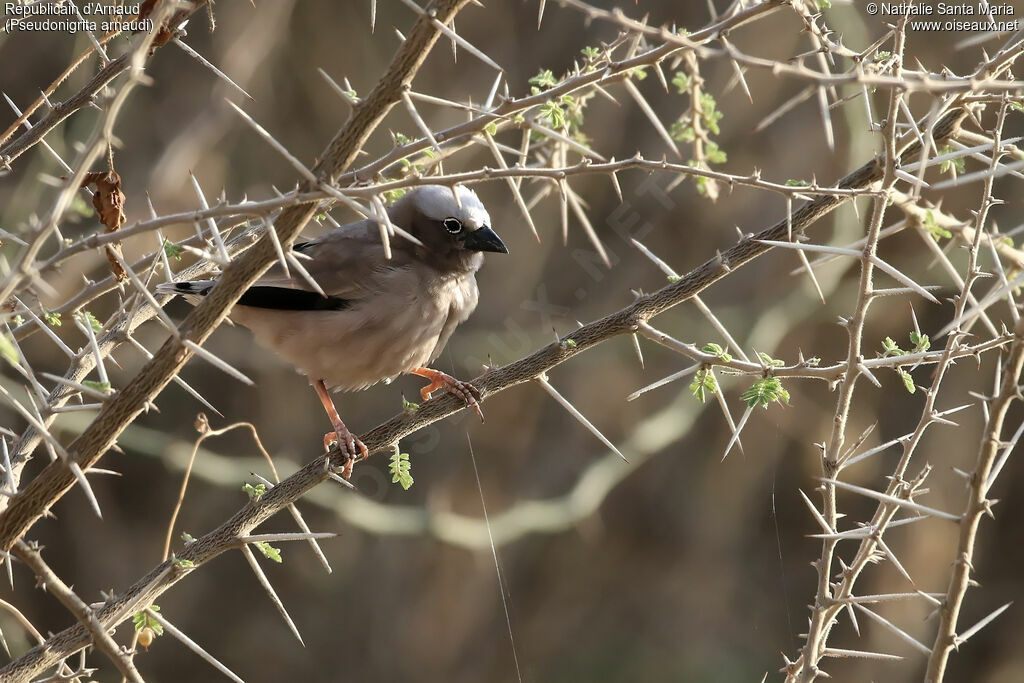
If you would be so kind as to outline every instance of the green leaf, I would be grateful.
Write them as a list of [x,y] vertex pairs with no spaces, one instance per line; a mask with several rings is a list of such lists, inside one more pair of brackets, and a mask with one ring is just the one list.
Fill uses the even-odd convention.
[[557,84],[557,80],[554,76],[551,70],[545,69],[541,69],[537,75],[529,79],[530,84],[542,89],[546,88],[550,88]]
[[171,242],[165,238],[164,238],[162,246],[165,254],[168,258],[172,258],[179,261],[181,260],[182,247],[179,245]]
[[266,492],[267,488],[265,484],[261,483],[254,485],[248,483],[244,483],[241,489],[249,495],[250,500],[256,500],[263,496]]
[[937,242],[939,242],[940,238],[952,239],[952,233],[938,225],[932,210],[927,210],[923,224],[931,237]]
[[84,324],[88,324],[92,328],[95,333],[99,333],[102,329],[102,325],[98,319],[89,311],[78,311],[75,315],[78,320]]
[[672,139],[680,142],[691,143],[696,139],[696,134],[694,129],[690,122],[689,117],[683,116],[672,124],[669,129],[669,133]]
[[194,568],[195,564],[193,561],[185,559],[179,558],[175,558],[173,561],[174,565],[184,568]]
[[87,387],[104,394],[111,394],[113,391],[109,382],[88,380],[82,380],[82,384]]
[[745,392],[741,396],[741,400],[745,401],[750,408],[759,406],[767,409],[771,403],[790,403],[790,394],[783,386],[780,380],[775,377],[765,377],[758,380]]
[[572,348],[576,348],[577,344],[574,339],[568,338],[563,342],[566,347]]
[[808,186],[811,184],[806,181],[801,179],[787,179],[784,185],[791,187],[804,186]]
[[413,484],[414,480],[411,474],[411,466],[408,453],[403,453],[396,447],[392,455],[389,460],[388,470],[392,475],[392,483],[397,483],[401,485],[404,490],[408,490]]
[[57,312],[49,311],[43,308],[43,318],[46,323],[54,327],[60,327],[62,323],[61,320],[61,313]]
[[402,398],[402,410],[405,412],[409,412],[417,410],[420,406],[416,403],[408,401],[403,395]]
[[883,358],[898,355],[906,355],[906,352],[901,349],[888,335],[882,343],[883,349]]
[[716,343],[708,343],[703,346],[701,350],[705,353],[716,356],[726,363],[732,362],[732,357],[723,347]]
[[278,563],[282,563],[283,559],[281,555],[281,549],[271,546],[268,542],[260,541],[256,541],[252,543],[266,558]]
[[719,148],[718,144],[713,141],[707,141],[705,148],[705,156],[708,163],[721,164],[727,162],[727,154]]
[[911,394],[915,394],[916,388],[913,379],[910,373],[902,368],[897,367],[896,370],[900,376],[907,391]]
[[706,126],[711,133],[717,135],[720,133],[718,122],[724,116],[721,112],[717,110],[717,103],[713,95],[709,93],[702,93],[700,97],[700,110]]
[[548,121],[554,129],[562,128],[565,124],[566,119],[564,110],[557,104],[551,101],[549,101],[539,107],[539,112],[540,116]]
[[598,47],[587,46],[580,51],[587,59],[592,61],[597,59],[601,55],[601,51]]
[[926,351],[930,348],[930,340],[928,335],[920,334],[915,331],[911,331],[910,336],[910,341],[914,346],[911,353],[920,353]]
[[[22,325],[25,323],[25,319],[22,315],[18,314],[11,319],[13,325],[17,327]],[[1010,246],[1013,246],[1011,238],[1004,238],[1010,240]]]
[[[149,628],[158,636],[163,635],[163,628],[159,621],[150,616],[145,610],[133,613],[132,622],[136,631],[140,631],[144,628]],[[154,604],[148,608],[154,612],[160,612],[160,606]]]
[[[695,185],[699,193],[703,196],[708,196],[708,188],[709,178],[701,176],[695,177]],[[690,160],[688,165],[694,166],[700,168],[706,168],[706,164],[699,164],[694,160]]]
[[497,122],[491,122],[485,126],[486,132],[492,137],[496,135],[498,131]]
[[785,365],[785,361],[773,358],[767,354],[762,352],[758,352],[759,357],[765,366],[770,367],[781,367]]
[[183,532],[180,537],[185,544],[187,545],[196,541],[195,537],[190,534],[186,532]]
[[[961,156],[950,160],[944,161],[940,164],[940,173],[945,173],[951,170],[955,170],[959,174],[963,174],[966,169],[966,162],[965,157]],[[940,155],[946,154],[955,151],[952,147],[947,145],[938,151]]]
[[718,390],[718,384],[711,368],[705,367],[701,367],[697,372],[690,384],[689,388],[691,393],[704,404],[708,394],[714,395]]
[[676,71],[673,76],[671,83],[676,87],[679,94],[684,94],[689,91],[691,83],[690,76],[681,71]]

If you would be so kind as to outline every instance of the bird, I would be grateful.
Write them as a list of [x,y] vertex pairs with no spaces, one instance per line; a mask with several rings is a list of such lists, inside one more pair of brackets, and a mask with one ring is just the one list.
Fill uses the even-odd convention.
[[[390,255],[377,220],[369,218],[337,227],[314,240],[294,244],[292,250],[321,291],[277,263],[241,295],[228,317],[249,330],[260,345],[271,350],[309,379],[334,429],[323,436],[326,450],[336,441],[346,458],[342,476],[349,478],[355,460],[368,457],[367,447],[345,426],[332,399],[330,391],[358,391],[408,372],[430,381],[420,392],[424,401],[440,388],[456,396],[483,420],[478,391],[471,384],[428,366],[439,356],[455,329],[473,313],[480,295],[475,276],[487,252],[508,254],[508,249],[492,227],[489,214],[475,192],[466,186],[420,185],[409,190],[385,210],[398,236],[390,240]],[[159,294],[181,295],[194,305],[216,285],[216,279],[163,283],[156,288]]]

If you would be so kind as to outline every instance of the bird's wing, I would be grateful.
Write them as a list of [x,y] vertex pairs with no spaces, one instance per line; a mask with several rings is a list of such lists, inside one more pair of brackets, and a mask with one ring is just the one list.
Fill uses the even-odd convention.
[[403,257],[387,259],[376,225],[368,220],[342,226],[314,240],[294,245],[293,250],[296,259],[328,297],[320,296],[309,282],[291,262],[287,275],[279,263],[274,265],[238,302],[243,305],[265,308],[300,310],[339,310],[358,300],[380,291],[382,281],[390,273],[408,266]]

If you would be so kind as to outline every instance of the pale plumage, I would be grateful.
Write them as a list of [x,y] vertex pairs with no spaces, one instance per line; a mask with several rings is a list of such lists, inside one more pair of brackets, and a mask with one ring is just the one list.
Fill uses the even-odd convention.
[[[439,355],[455,328],[473,312],[479,299],[475,274],[482,264],[484,251],[507,253],[507,249],[490,227],[490,217],[473,190],[457,187],[458,201],[449,187],[427,185],[411,190],[388,210],[391,222],[420,241],[420,245],[396,235],[391,239],[392,259],[387,259],[377,223],[369,219],[342,226],[314,240],[295,245],[295,252],[327,297],[317,294],[303,277],[275,266],[242,296],[229,317],[252,331],[256,340],[308,376],[323,400],[322,388],[358,390],[405,372],[417,372],[433,382],[423,392],[444,387],[478,409],[470,385],[424,367]],[[215,280],[162,284],[157,291],[196,298],[213,288]],[[324,406],[334,423],[335,433],[352,454],[363,447],[339,421],[328,398]]]

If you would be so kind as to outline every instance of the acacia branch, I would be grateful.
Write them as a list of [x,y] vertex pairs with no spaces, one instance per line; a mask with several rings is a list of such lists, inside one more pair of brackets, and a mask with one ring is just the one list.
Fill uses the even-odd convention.
[[[862,357],[863,333],[874,291],[873,274],[878,241],[888,203],[888,193],[897,181],[896,171],[899,158],[896,153],[896,125],[898,118],[898,106],[903,96],[902,92],[893,89],[889,94],[888,115],[882,131],[884,142],[882,187],[884,194],[875,198],[861,262],[858,300],[855,311],[847,324],[848,348],[846,357],[847,371],[840,385],[830,438],[821,456],[823,475],[826,482],[822,488],[822,514],[828,528],[835,529],[838,518],[835,485],[829,482],[834,479],[840,468],[848,421]],[[826,613],[832,594],[832,570],[838,539],[824,539],[821,554],[814,564],[818,576],[816,594],[802,656],[803,661],[798,680],[802,683],[811,683],[821,674],[818,664],[824,653],[827,620]],[[901,76],[905,32],[903,20],[897,29],[894,50],[896,61],[894,69],[896,78]]]
[[968,500],[959,524],[960,528],[952,574],[946,595],[939,610],[940,622],[929,659],[925,681],[931,683],[942,682],[950,653],[958,646],[956,628],[964,597],[971,581],[971,573],[978,528],[982,517],[990,512],[993,501],[987,497],[993,467],[1004,443],[1001,439],[1006,415],[1013,402],[1020,397],[1018,383],[1024,363],[1024,316],[1015,328],[1013,345],[1005,367],[1001,386],[991,409],[991,415],[983,434],[974,470],[970,475]]
[[[567,79],[550,90],[523,98],[505,101],[493,111],[479,116],[468,122],[435,134],[435,139],[449,141],[481,132],[494,120],[507,125],[512,115],[544,103],[549,98],[591,87],[597,88],[629,77],[633,70],[654,64],[684,47],[663,45],[631,58],[609,63],[604,67]],[[781,7],[780,0],[768,0],[760,4],[741,10],[690,36],[693,41],[708,41],[725,32]],[[369,166],[327,180],[336,187],[354,182],[365,173],[372,177],[402,159],[430,144],[427,139],[397,148]],[[313,187],[311,183],[306,183],[287,198],[286,209],[308,204],[320,204],[323,199],[338,192],[335,188]],[[24,464],[40,441],[40,435],[30,426],[18,441],[11,457],[17,479]],[[117,284],[111,276],[93,285],[54,310],[60,312],[76,309],[89,299],[114,288]],[[81,380],[93,368],[91,355],[74,361],[65,376],[75,381]],[[121,333],[125,326],[117,324],[118,334],[105,336],[100,340],[102,355],[106,354],[125,338]],[[128,325],[129,331],[153,315],[153,309],[145,305]],[[62,392],[52,398],[62,403],[75,392],[65,387],[58,387],[54,392]],[[373,96],[357,103],[353,119]],[[0,497],[0,516],[8,505],[9,499]],[[42,265],[33,267],[40,273],[54,262],[49,260]],[[156,254],[139,260],[137,264],[149,264]],[[451,182],[461,182],[462,176],[451,176]],[[130,228],[118,233],[123,238],[131,232]],[[18,338],[23,338],[19,327]],[[792,193],[801,188],[791,188]],[[50,416],[43,420],[48,424]]]
[[[873,532],[861,540],[852,560],[845,564],[838,581],[827,595],[816,597],[815,613],[820,615],[820,627],[808,632],[820,643],[809,664],[804,664],[808,648],[793,662],[787,661],[787,681],[796,680],[800,675],[822,674],[816,667],[817,657],[822,656],[832,629],[837,623],[836,615],[853,595],[854,586],[865,569],[876,560],[886,530],[893,524],[900,507],[891,502],[892,497],[911,500],[931,470],[927,464],[918,476],[908,482],[905,478],[911,460],[921,443],[927,429],[939,420],[936,405],[940,388],[958,350],[962,347],[961,340],[963,332],[958,325],[948,336],[942,357],[936,367],[931,385],[926,391],[919,421],[913,432],[899,441],[904,445],[902,455],[890,474],[884,495],[891,500],[880,502],[869,522],[863,525]],[[979,247],[983,233],[982,228],[987,209],[978,212],[972,241],[967,246],[968,256],[967,275],[956,298],[952,320],[959,321],[963,319],[963,311],[970,298],[971,289],[983,273],[978,267]],[[991,197],[991,177],[985,184],[984,197]],[[845,460],[840,464],[840,469],[852,461]],[[822,556],[826,555],[824,546]]]
[[[693,297],[735,269],[772,249],[761,240],[784,240],[790,229],[790,222],[784,218],[758,234],[750,235],[680,279],[594,322],[514,363],[486,371],[472,381],[484,398],[530,380],[586,350],[615,337],[636,331],[639,324]],[[178,557],[197,568],[225,551],[238,547],[239,539],[327,479],[327,467],[343,464],[343,454],[336,448],[310,462],[256,500],[249,502],[219,527],[185,547]],[[149,604],[194,569],[166,560],[96,612],[98,621],[109,628]],[[402,438],[464,408],[463,404],[449,394],[427,402],[415,411],[401,413],[360,437],[372,454],[388,449]],[[36,675],[88,644],[90,633],[82,625],[75,625],[59,633],[0,670],[0,682],[20,680]],[[846,196],[827,195],[814,199],[792,214],[792,232],[801,233],[844,201]],[[844,189],[863,188],[882,178],[883,166],[877,157],[842,179],[837,186]],[[946,114],[934,128],[935,141],[943,141],[954,134],[966,113],[959,109]],[[901,156],[908,157],[920,153],[919,143],[911,135],[912,142],[904,146]],[[59,462],[45,469],[70,475]],[[4,516],[0,534],[11,532]]]
[[[201,344],[226,317],[231,308],[242,294],[277,258],[270,236],[265,236],[225,270],[217,285],[183,321],[176,334],[167,340],[129,384],[105,404],[93,422],[67,449],[83,472],[95,464],[114,443],[116,438],[177,374],[191,355],[185,343]],[[401,89],[410,82],[440,34],[432,21],[448,22],[470,0],[442,0],[431,13],[420,17],[385,73],[368,96],[355,107],[349,120],[336,135],[313,170],[320,182],[333,183],[339,174],[350,165],[373,131],[400,97]],[[67,463],[56,461],[51,463],[10,502],[9,506],[0,516],[0,548],[9,549],[50,506],[72,487],[76,479]],[[275,222],[279,242],[288,248],[318,208],[316,201],[288,207]],[[310,190],[314,184],[307,180],[301,190]]]
[[[77,111],[91,104],[98,93],[115,78],[131,66],[133,55],[130,51],[107,63],[76,93],[64,101],[53,104],[46,116],[19,136],[0,147],[0,162],[6,165],[16,159],[41,141],[51,131],[62,122]],[[194,13],[207,4],[208,0],[191,0],[191,5],[175,12],[166,23],[167,28],[156,26],[153,31],[159,32],[165,30],[173,34]],[[153,42],[150,54],[160,47],[162,43]],[[29,108],[20,119],[26,119],[33,111]],[[0,140],[6,140],[6,136]]]
[[90,633],[94,646],[109,658],[127,680],[133,683],[143,683],[143,679],[134,665],[129,654],[123,651],[104,627],[97,621],[95,613],[67,584],[62,581],[42,558],[39,548],[19,539],[12,552],[27,565],[36,575],[39,585],[56,597]]
[[[1024,318],[1020,318],[1015,328],[1013,345],[1005,365],[1001,384],[990,411],[977,456],[975,467],[968,481],[968,502],[959,523],[960,527],[955,559],[947,593],[939,609],[940,622],[928,662],[925,683],[940,683],[943,679],[950,652],[959,644],[955,633],[960,612],[969,583],[978,528],[983,515],[991,512],[992,501],[986,497],[992,482],[990,476],[1003,443],[1000,439],[1007,412],[1014,400],[1021,396],[1018,382],[1024,362]],[[981,207],[975,217],[974,239],[970,255],[970,275],[974,274],[978,249],[990,208],[996,203],[992,193],[994,178],[990,175],[984,183]],[[994,134],[995,144],[990,168],[995,169],[1000,159],[999,145],[1008,104],[1004,102],[1000,108]]]

